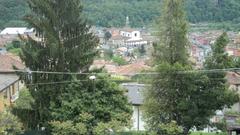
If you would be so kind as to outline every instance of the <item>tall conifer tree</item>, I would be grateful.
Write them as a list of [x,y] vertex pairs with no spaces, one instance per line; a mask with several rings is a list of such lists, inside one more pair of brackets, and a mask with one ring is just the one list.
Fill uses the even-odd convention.
[[[21,59],[25,62],[26,66],[32,71],[64,72],[88,72],[89,66],[91,65],[96,54],[95,48],[98,44],[98,40],[90,31],[90,29],[82,15],[82,7],[79,0],[27,0],[28,4],[32,11],[31,14],[26,16],[25,19],[29,26],[34,28],[36,32],[36,36],[29,36],[26,38],[22,37],[26,45],[22,49]],[[35,111],[35,117],[39,125],[43,126],[47,121],[52,119],[51,114],[50,105],[60,106],[60,94],[65,91],[65,86],[62,84],[51,84],[49,85],[27,85],[35,101],[33,106]],[[23,78],[26,84],[30,84],[58,82],[72,80],[71,76],[62,74],[34,73],[29,72],[27,76]]]
[[186,19],[184,10],[183,9],[183,1],[185,0],[164,0],[163,3],[162,15],[160,19],[160,31],[159,38],[161,42],[156,46],[155,51],[155,58],[157,63],[165,61],[171,64],[173,64],[177,62],[183,64],[187,64],[188,62],[188,56],[187,47],[189,47],[189,45],[187,35],[188,30],[187,27],[188,27]]
[[[187,36],[187,22],[185,16],[183,5],[184,5],[184,0],[163,0],[163,8],[160,26],[160,43],[155,46],[154,56],[158,74],[153,81],[152,86],[145,95],[144,111],[146,120],[150,129],[156,132],[160,135],[164,133],[161,128],[161,124],[168,124],[175,120],[178,126],[182,127],[182,134],[188,135],[191,128],[195,127],[198,128],[203,128],[209,123],[210,117],[214,115],[216,110],[221,109],[226,105],[229,106],[233,104],[237,96],[230,92],[226,91],[227,86],[224,82],[219,89],[213,85],[210,77],[204,73],[195,71],[194,70],[188,61],[188,55],[187,51],[189,43]],[[174,134],[172,132],[168,135]]]

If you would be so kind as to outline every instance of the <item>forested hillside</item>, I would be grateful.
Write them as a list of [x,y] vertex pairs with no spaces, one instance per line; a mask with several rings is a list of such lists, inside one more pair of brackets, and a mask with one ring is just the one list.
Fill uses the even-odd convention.
[[22,26],[26,24],[22,21],[21,20],[24,15],[28,12],[27,3],[26,5],[26,0],[0,0],[0,29],[6,26]]
[[[130,20],[131,26],[136,27],[146,26],[152,22],[160,15],[160,6],[161,0],[83,0],[85,13],[88,19],[92,24],[100,26],[108,26],[106,27],[114,26],[119,27],[124,25],[126,16],[129,16]],[[186,8],[189,21],[193,23],[202,22],[221,22],[230,21],[236,23],[240,23],[240,0],[186,0]],[[26,5],[26,0],[0,0],[0,28],[8,26],[21,26],[25,24],[19,20],[29,11]]]

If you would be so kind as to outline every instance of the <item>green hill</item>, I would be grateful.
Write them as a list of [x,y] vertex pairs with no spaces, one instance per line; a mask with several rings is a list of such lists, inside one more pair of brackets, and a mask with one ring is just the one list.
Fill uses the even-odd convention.
[[[83,0],[84,5],[84,9],[86,16],[91,23],[95,25],[108,27],[113,26],[119,27],[124,25],[126,16],[129,16],[131,25],[133,27],[140,27],[145,26],[153,22],[160,14],[160,10],[161,0]],[[186,6],[187,16],[190,22],[194,23],[203,22],[227,22],[240,23],[240,0],[186,0]],[[26,0],[0,0],[0,28],[8,26],[21,26],[26,25],[20,20],[29,10],[26,4]]]

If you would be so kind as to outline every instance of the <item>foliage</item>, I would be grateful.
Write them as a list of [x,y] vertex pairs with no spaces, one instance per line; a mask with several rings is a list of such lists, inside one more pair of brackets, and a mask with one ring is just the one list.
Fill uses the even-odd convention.
[[117,132],[122,131],[124,127],[120,126],[123,125],[117,121],[111,121],[107,123],[101,123],[103,122],[98,123],[98,124],[94,129],[94,135],[111,135]]
[[114,133],[117,135],[155,135],[153,133],[141,131],[130,131],[128,132],[122,132]]
[[29,91],[27,88],[22,88],[24,89],[20,90],[19,97],[17,101],[15,102],[14,107],[15,108],[20,108],[30,110],[32,109],[32,106],[31,106],[34,102],[34,100]]
[[99,133],[103,132],[106,127],[111,128],[114,130],[118,130],[122,128],[122,127],[126,127],[130,125],[130,121],[132,112],[131,106],[128,102],[127,98],[123,89],[119,88],[118,84],[108,79],[107,76],[97,76],[97,79],[94,81],[82,81],[84,82],[78,81],[74,82],[67,86],[66,91],[62,93],[61,100],[61,107],[55,108],[52,115],[56,120],[61,121],[65,121],[69,120],[74,122],[72,123],[81,123],[85,124],[89,134],[93,132]]
[[[205,68],[208,69],[219,69],[230,68],[234,66],[233,59],[230,57],[228,55],[225,51],[225,48],[229,42],[229,40],[226,32],[224,32],[216,41],[216,42],[212,47],[212,54],[209,55],[206,60],[205,64]],[[222,72],[217,74],[222,74],[224,77],[226,73]]]
[[144,45],[141,45],[138,49],[140,50],[138,50],[141,56],[142,56],[146,54],[146,49]]
[[168,1],[164,0],[164,2],[162,10],[162,15],[159,21],[160,28],[159,38],[161,42],[158,44],[154,46],[154,55],[155,61],[158,65],[160,61],[161,62],[168,62],[172,64],[178,62],[183,64],[187,64],[188,62],[188,54],[186,48],[188,47],[187,28],[187,22],[185,17],[185,13],[183,10],[183,0],[179,0],[179,1],[172,0]]
[[[79,0],[57,0],[53,1],[47,0],[28,0],[28,5],[32,12],[24,17],[29,26],[35,28],[37,34],[37,38],[27,37],[21,37],[21,38],[25,44],[22,48],[22,52],[20,56],[23,61],[30,70],[35,71],[64,72],[88,72],[89,68],[92,63],[94,58],[97,54],[95,48],[98,44],[98,39],[90,31],[90,26],[86,22],[82,14],[82,7]],[[27,85],[30,93],[35,101],[32,106],[35,113],[31,116],[36,119],[31,127],[36,128],[38,124],[41,126],[45,126],[49,123],[47,122],[55,119],[52,115],[52,110],[48,108],[54,107],[59,108],[61,105],[61,93],[65,93],[65,84],[41,85]],[[33,83],[38,83],[70,81],[74,78],[67,74],[49,74],[29,73],[28,75],[25,74],[21,74],[21,79],[24,80],[26,84]],[[81,76],[82,79],[87,76]]]
[[198,132],[194,132],[190,134],[193,135],[227,135],[227,133],[210,133]]
[[18,27],[22,26],[26,26],[26,25],[22,20],[23,16],[28,12],[27,4],[25,0],[0,0],[0,29],[1,29],[5,27],[11,27],[18,26]]
[[189,65],[188,58],[187,48],[189,44],[187,37],[187,23],[184,12],[183,7],[183,0],[164,0],[162,7],[162,15],[160,19],[159,28],[160,32],[159,33],[160,43],[154,45],[154,53],[155,62],[157,65],[157,69],[158,75],[153,79],[152,86],[145,94],[144,109],[144,116],[148,125],[150,130],[158,133],[156,134],[165,134],[159,131],[159,125],[164,125],[168,124],[173,121],[176,121],[177,125],[182,127],[184,135],[187,135],[190,129],[194,126],[198,127],[207,119],[206,116],[198,115],[203,113],[201,111],[207,111],[203,109],[200,110],[198,106],[203,105],[201,98],[206,98],[200,96],[205,94],[201,93],[203,85],[207,82],[207,78],[200,74],[191,74],[185,73],[193,68]]
[[212,127],[216,127],[217,129],[222,131],[223,132],[227,132],[227,124],[225,119],[222,119],[220,122],[211,124]]
[[[150,130],[158,131],[158,125],[162,123],[164,124],[175,120],[179,126],[181,126],[186,130],[188,130],[195,126],[198,128],[200,128],[209,122],[210,115],[214,115],[215,111],[209,103],[213,95],[209,93],[212,93],[207,88],[208,82],[209,84],[209,79],[204,74],[200,73],[184,73],[192,69],[191,66],[184,66],[178,63],[171,65],[168,63],[163,63],[158,67],[157,72],[159,73],[158,77],[154,80],[152,87],[148,91],[145,96],[146,100],[144,106],[146,120],[149,125]],[[183,73],[178,73],[182,71]]]
[[[207,75],[210,80],[211,87],[209,89],[215,92],[215,99],[214,97],[211,103],[212,103],[221,108],[225,107],[223,106],[231,107],[232,104],[238,102],[239,100],[238,94],[233,91],[229,90],[227,83],[227,82],[226,78],[225,80],[226,72],[211,72],[213,73],[208,73]],[[212,55],[211,53],[204,64],[205,69],[223,69],[230,68],[234,67],[234,63],[232,57],[228,56],[228,55],[225,51],[225,47],[226,47],[229,41],[227,34],[224,32],[216,41],[216,42],[212,47]]]
[[60,122],[56,121],[54,122],[50,122],[50,124],[52,127],[52,129],[53,135],[85,135],[87,133],[87,129],[85,125],[82,123],[76,123],[75,125],[72,121]]
[[15,135],[21,133],[22,133],[22,126],[17,117],[12,114],[8,111],[3,111],[5,112],[0,112],[0,134],[4,134],[2,133],[6,134],[5,133],[9,135]]
[[112,57],[113,62],[117,63],[119,66],[124,65],[126,65],[128,63],[123,57],[116,55],[117,56],[113,56],[113,59]]
[[[135,1],[123,0],[107,0],[109,1],[101,0],[83,0],[82,4],[86,5],[84,9],[84,13],[92,24],[99,26],[111,27],[112,26],[119,27],[125,26],[126,17],[129,16],[130,20],[130,25],[133,27],[140,27],[148,25],[153,22],[161,13],[159,9],[162,0],[139,0]],[[187,0],[185,5],[187,13],[188,19],[191,23],[205,22],[230,22],[238,24],[240,21],[240,13],[238,12],[240,9],[240,0]],[[25,26],[26,24],[20,20],[25,14],[30,12],[25,0],[0,0],[1,9],[0,16],[0,28],[8,26]]]
[[178,135],[182,133],[182,128],[178,126],[176,122],[172,121],[172,122],[165,124],[161,124],[159,125],[159,129],[158,134],[161,135]]
[[108,41],[112,36],[112,34],[108,31],[106,31],[104,35],[105,42],[105,44],[107,40]]
[[16,55],[20,55],[21,51],[21,47],[23,44],[21,41],[17,40],[13,40],[11,43],[6,45],[6,47],[7,51],[11,53]]
[[112,49],[105,49],[104,52],[104,59],[107,60],[111,60],[112,59],[114,54]]
[[[157,70],[158,74],[154,79],[151,87],[145,95],[145,99],[144,108],[146,121],[149,125],[150,130],[155,131],[159,129],[158,125],[170,123],[172,121],[176,121],[177,125],[183,127],[183,135],[188,135],[191,128],[195,127],[198,129],[204,128],[209,122],[210,117],[214,115],[216,110],[221,110],[227,106],[229,107],[238,101],[238,96],[228,89],[225,78],[225,72],[217,73],[207,73],[195,71],[189,63],[187,51],[188,44],[187,33],[187,23],[184,16],[183,7],[183,0],[164,0],[160,31],[160,44],[155,45],[155,61],[157,65]],[[223,34],[218,40],[213,48],[213,53],[206,63],[206,69],[218,69],[227,68],[232,65],[230,60],[226,53],[223,52],[227,42]]]
[[23,126],[26,130],[31,129],[32,125],[35,125],[36,119],[34,117],[34,113],[35,113],[32,105],[34,104],[34,100],[28,89],[25,88],[21,90],[19,94],[19,98],[15,103],[12,110],[13,114],[18,117],[23,124]]

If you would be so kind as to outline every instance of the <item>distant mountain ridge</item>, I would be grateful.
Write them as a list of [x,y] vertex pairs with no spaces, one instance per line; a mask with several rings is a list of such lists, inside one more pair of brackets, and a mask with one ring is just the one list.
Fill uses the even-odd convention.
[[[125,25],[126,16],[129,16],[130,20],[130,25],[133,27],[140,27],[145,26],[153,22],[160,14],[160,10],[161,0],[82,0],[84,5],[84,10],[87,18],[93,25],[109,27],[113,26],[116,27],[120,27]],[[194,23],[201,22],[222,22],[228,21],[236,23],[240,23],[240,0],[186,0],[186,6],[187,16],[190,22]],[[26,2],[26,0],[0,0],[0,28],[8,26],[21,26],[26,25],[20,20],[24,15],[29,12]]]

